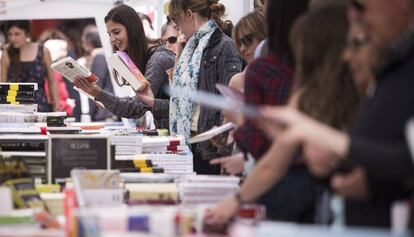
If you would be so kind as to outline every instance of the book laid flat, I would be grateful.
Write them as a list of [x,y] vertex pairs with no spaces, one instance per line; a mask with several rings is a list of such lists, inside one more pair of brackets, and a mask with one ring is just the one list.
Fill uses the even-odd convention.
[[116,71],[120,74],[120,76],[128,82],[134,90],[135,91],[140,91],[146,88],[149,84],[149,83],[145,78],[144,76],[133,62],[125,52],[118,51],[110,56],[107,60],[108,64]]
[[221,126],[213,128],[203,133],[197,135],[191,138],[190,138],[189,142],[190,144],[197,143],[209,140],[216,136],[235,128],[236,125],[234,123],[230,122]]
[[51,68],[59,72],[62,76],[68,80],[73,83],[77,77],[83,77],[87,78],[90,82],[95,82],[99,79],[96,76],[87,69],[77,62],[77,61],[70,57],[66,57],[59,60],[53,63],[52,62]]
[[22,83],[18,82],[20,83],[0,83],[0,92],[5,93],[5,91],[37,91],[38,89],[38,84],[36,83]]
[[11,103],[15,102],[24,103],[35,103],[35,97],[33,96],[4,96],[0,95],[0,102],[5,103]]
[[38,105],[36,104],[24,104],[20,105],[12,104],[0,104],[0,113],[3,112],[9,112],[28,113],[36,113],[38,108]]

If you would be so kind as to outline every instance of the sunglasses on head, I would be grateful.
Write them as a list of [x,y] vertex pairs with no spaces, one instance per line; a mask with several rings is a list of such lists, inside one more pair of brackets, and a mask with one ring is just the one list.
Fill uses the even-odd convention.
[[254,37],[252,34],[246,34],[246,35],[240,38],[240,43],[246,47],[250,47],[253,43]]
[[175,44],[177,41],[177,37],[175,36],[170,36],[172,37],[168,37],[166,40],[166,42],[168,42],[170,44]]
[[363,0],[350,0],[350,2],[351,6],[360,11],[364,11],[365,9],[365,1]]

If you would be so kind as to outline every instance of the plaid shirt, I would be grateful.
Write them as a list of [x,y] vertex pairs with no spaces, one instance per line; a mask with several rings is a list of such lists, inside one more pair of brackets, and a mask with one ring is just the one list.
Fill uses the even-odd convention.
[[[289,60],[276,57],[272,55],[259,58],[250,64],[246,70],[245,75],[245,100],[246,104],[266,105],[281,105],[286,104],[289,96],[292,83],[293,71],[293,67]],[[234,134],[235,139],[238,146],[243,152],[252,154],[255,159],[258,159],[262,157],[268,149],[272,142],[258,129],[250,121],[246,121],[245,124],[237,129]]]

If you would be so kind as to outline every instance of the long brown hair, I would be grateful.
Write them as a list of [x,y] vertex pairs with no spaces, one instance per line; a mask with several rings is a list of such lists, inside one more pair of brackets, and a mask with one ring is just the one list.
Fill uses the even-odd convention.
[[342,55],[346,45],[346,37],[348,29],[348,22],[346,18],[346,11],[345,7],[335,6],[329,6],[310,12],[299,18],[295,24],[290,36],[290,41],[294,56],[295,62],[294,90],[299,93],[298,104],[299,109],[316,119],[320,121],[340,129],[348,128],[352,122],[359,100],[357,89],[342,59]]
[[254,37],[261,41],[265,39],[267,35],[266,21],[263,12],[259,11],[255,11],[241,18],[234,28],[233,30],[232,37],[236,46],[237,49],[240,50],[242,42],[241,41],[241,35],[244,34],[250,34]]
[[221,29],[223,29],[223,22],[222,18],[224,17],[225,13],[225,6],[217,0],[171,0],[169,7],[169,16],[170,16],[176,19],[188,10],[195,12],[201,16],[206,18],[215,20]]
[[[11,71],[12,69],[13,77],[14,81],[18,81],[21,71],[20,53],[20,49],[18,48],[14,48],[11,44],[7,49],[7,53],[9,57],[10,61]],[[29,36],[31,35],[31,22],[28,20],[11,20],[13,21],[8,21],[6,25],[6,31],[8,34],[9,30],[13,27],[16,27],[22,30]]]
[[[128,39],[128,44],[126,52],[131,59],[143,74],[145,70],[148,58],[148,40],[145,35],[144,29],[140,18],[138,14],[132,7],[122,4],[111,9],[105,17],[104,19],[106,24],[110,20],[114,22],[122,25],[126,27]],[[118,50],[116,47],[114,50]]]

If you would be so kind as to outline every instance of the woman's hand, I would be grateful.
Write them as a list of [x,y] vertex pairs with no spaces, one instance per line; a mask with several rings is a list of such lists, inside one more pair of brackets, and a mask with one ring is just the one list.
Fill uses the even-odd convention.
[[220,164],[221,166],[221,170],[231,175],[235,175],[240,174],[244,171],[244,157],[243,153],[238,153],[238,154],[226,157],[217,158],[210,161],[211,166],[212,165],[216,165]]
[[361,201],[365,201],[369,199],[369,190],[367,182],[366,173],[362,167],[358,166],[354,168],[347,174],[335,174],[331,180],[331,188],[337,193],[346,198],[350,200]]
[[102,89],[95,83],[90,82],[86,77],[77,77],[73,83],[76,87],[82,90],[95,98],[102,93]]
[[301,145],[303,153],[310,171],[314,175],[318,177],[325,177],[333,173],[347,153],[349,144],[349,139],[348,135],[340,131],[334,129],[311,118],[306,115],[301,113],[295,109],[287,107],[266,107],[260,110],[262,118],[259,126],[265,131],[268,136],[275,138],[281,136],[291,144]]
[[177,51],[174,53],[176,53],[176,57],[178,58],[180,57],[183,50],[188,40],[186,36],[185,35],[181,33],[177,38]]
[[239,203],[238,203],[234,194],[232,194],[225,199],[221,202],[211,209],[207,210],[204,222],[206,226],[214,226],[221,227],[229,223],[237,214],[239,210]]
[[137,91],[135,92],[136,96],[139,100],[152,108],[153,108],[154,104],[155,98],[154,94],[150,86],[147,86],[147,87],[140,91]]

